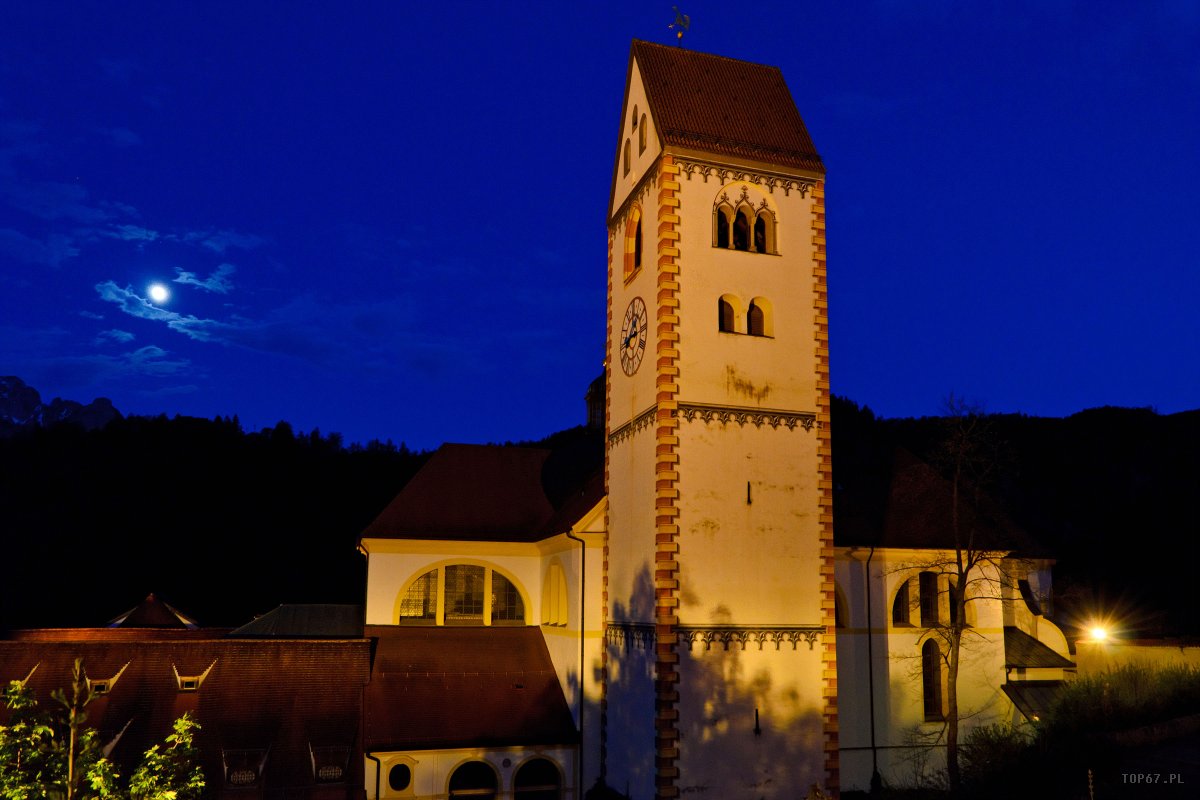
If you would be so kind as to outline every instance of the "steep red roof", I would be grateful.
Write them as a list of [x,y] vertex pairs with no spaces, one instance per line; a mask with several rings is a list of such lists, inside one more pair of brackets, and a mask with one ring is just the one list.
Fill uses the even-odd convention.
[[557,490],[558,511],[547,495],[547,469],[556,470],[550,450],[515,446],[446,444],[441,447],[362,534],[362,538],[420,538],[480,541],[534,541],[568,528],[577,518],[563,523],[560,512],[584,514],[601,498],[602,486],[588,481],[570,491]]
[[535,627],[431,627],[367,626],[366,636],[378,639],[370,683],[366,689],[365,748],[369,750],[427,749],[448,747],[573,744],[579,739],[540,630]]
[[[190,710],[202,726],[196,741],[208,784],[215,789],[224,786],[222,750],[270,750],[264,773],[267,788],[316,788],[310,747],[342,748],[349,766],[343,783],[323,788],[311,797],[362,797],[362,750],[358,735],[363,685],[368,677],[370,643],[364,639],[313,641],[161,638],[146,630],[144,641],[129,641],[126,635],[114,641],[0,641],[0,681],[22,679],[34,669],[30,684],[44,709],[52,704],[51,690],[69,687],[74,659],[81,658],[92,681],[111,679],[120,674],[108,694],[101,695],[88,706],[88,724],[98,729],[106,742],[125,729],[112,754],[127,776],[149,745],[162,742],[175,718]],[[197,677],[210,670],[196,691],[181,691],[175,675]],[[7,710],[0,707],[0,723],[7,719]]]
[[823,165],[779,68],[635,40],[630,55],[639,65],[652,115],[664,144],[822,172]]

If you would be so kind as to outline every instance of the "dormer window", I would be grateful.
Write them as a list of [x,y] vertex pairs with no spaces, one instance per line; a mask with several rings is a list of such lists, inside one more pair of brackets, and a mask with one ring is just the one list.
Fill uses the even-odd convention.
[[350,747],[336,746],[314,747],[310,742],[310,754],[312,761],[314,780],[318,783],[344,783],[348,770]]
[[217,663],[215,659],[204,672],[198,675],[181,675],[177,668],[173,663],[172,668],[177,684],[178,689],[182,692],[191,692],[198,691],[201,686]]
[[241,750],[222,750],[223,770],[226,784],[231,787],[238,788],[246,788],[260,785],[269,751],[265,749],[245,749]]
[[100,696],[110,693],[118,680],[129,666],[131,662],[126,662],[116,674],[109,678],[103,679],[87,679],[88,686],[93,695]]

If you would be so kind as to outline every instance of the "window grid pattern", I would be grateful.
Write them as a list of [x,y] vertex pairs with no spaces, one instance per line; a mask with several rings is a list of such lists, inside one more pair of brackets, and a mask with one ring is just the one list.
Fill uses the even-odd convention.
[[399,615],[402,620],[411,621],[435,621],[438,592],[438,575],[437,570],[433,570],[418,578],[409,588],[401,602]]
[[518,591],[511,581],[499,574],[492,572],[492,600],[491,619],[493,623],[502,622],[523,622],[525,616],[523,602]]
[[483,619],[485,568],[481,566],[467,565],[452,565],[445,568],[446,589],[445,594],[445,624],[482,624]]

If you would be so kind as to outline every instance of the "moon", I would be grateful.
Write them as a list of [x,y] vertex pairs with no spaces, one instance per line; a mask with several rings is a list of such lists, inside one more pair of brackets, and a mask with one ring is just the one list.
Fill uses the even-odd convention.
[[148,291],[149,296],[152,301],[160,304],[169,299],[170,293],[166,286],[156,283],[149,286]]

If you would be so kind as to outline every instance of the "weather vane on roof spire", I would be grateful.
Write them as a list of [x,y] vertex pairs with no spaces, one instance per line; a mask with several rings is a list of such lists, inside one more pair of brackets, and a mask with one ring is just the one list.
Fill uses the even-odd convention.
[[672,6],[675,13],[675,21],[667,27],[670,29],[675,29],[677,38],[681,44],[684,33],[690,28],[690,17],[680,12],[677,6]]

